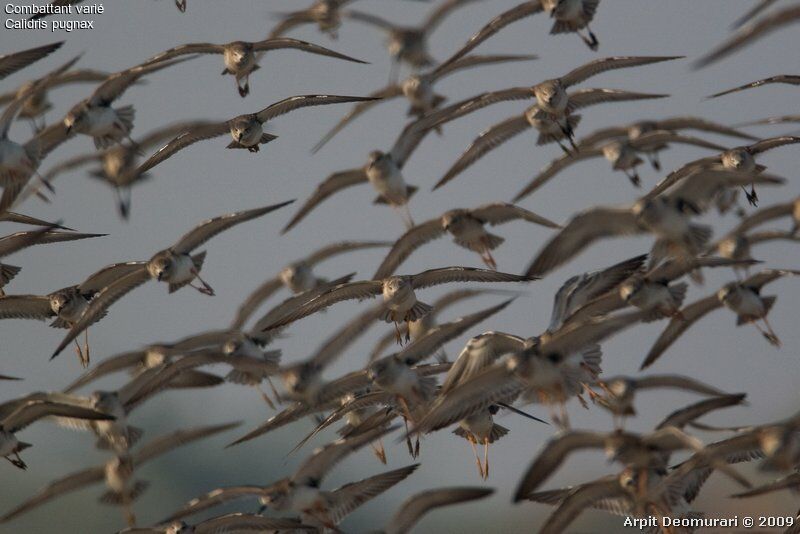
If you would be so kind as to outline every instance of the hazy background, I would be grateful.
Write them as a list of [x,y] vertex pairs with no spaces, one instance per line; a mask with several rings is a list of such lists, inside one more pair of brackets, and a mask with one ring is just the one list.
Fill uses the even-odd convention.
[[[109,233],[107,238],[30,249],[8,260],[25,268],[6,289],[8,293],[46,293],[77,282],[107,263],[147,258],[205,218],[294,198],[301,203],[330,172],[362,165],[371,148],[388,149],[403,126],[407,103],[400,99],[371,111],[312,158],[308,150],[348,109],[347,105],[309,109],[275,120],[269,130],[281,137],[257,154],[226,150],[227,138],[198,143],[153,170],[154,180],[134,189],[131,222],[118,219],[110,190],[78,172],[58,177],[52,205],[31,199],[20,211],[64,223],[81,231]],[[287,236],[278,235],[295,206],[242,225],[209,242],[203,276],[218,293],[212,299],[188,288],[169,296],[163,284],[147,284],[119,302],[91,333],[92,362],[157,341],[169,341],[207,329],[225,327],[248,292],[287,263],[331,242],[346,239],[396,239],[404,229],[392,210],[370,204],[376,192],[363,185],[331,198]],[[518,22],[479,48],[478,53],[537,53],[540,61],[482,68],[452,75],[436,88],[455,100],[483,91],[530,84],[563,74],[586,61],[610,55],[701,55],[727,36],[729,24],[754,4],[747,0],[617,0],[602,3],[592,27],[600,39],[600,54],[590,52],[576,35],[548,36],[551,23],[544,15]],[[286,50],[268,54],[251,80],[251,95],[240,99],[218,56],[203,57],[151,76],[147,84],[130,89],[116,104],[136,106],[134,138],[174,120],[229,117],[258,110],[289,95],[316,93],[364,95],[386,84],[389,66],[380,31],[345,22],[335,43],[309,27],[290,34],[372,62],[363,66]],[[146,429],[145,441],[176,428],[243,420],[241,429],[184,448],[146,465],[137,475],[152,484],[134,507],[142,525],[152,524],[194,496],[224,484],[265,484],[289,472],[313,446],[286,459],[285,454],[313,425],[306,420],[227,451],[222,446],[272,415],[253,389],[227,385],[215,389],[163,393],[132,414],[131,423]],[[82,52],[80,66],[117,71],[180,43],[263,39],[273,23],[269,13],[304,7],[301,0],[225,2],[190,0],[187,14],[179,15],[172,2],[107,2],[105,15],[94,15],[96,30],[59,33],[0,30],[1,54],[64,39],[68,42],[58,53],[0,82],[4,92]],[[775,283],[764,292],[781,296],[769,317],[785,346],[776,351],[750,326],[735,328],[735,318],[727,309],[709,315],[679,340],[651,370],[688,374],[731,392],[747,391],[750,405],[706,418],[713,424],[758,424],[786,416],[798,409],[798,282],[790,279]],[[797,72],[797,33],[788,28],[709,68],[692,73],[686,60],[603,74],[582,85],[671,94],[670,99],[595,107],[584,111],[579,137],[599,127],[691,113],[730,124],[799,110],[797,89],[774,86],[706,102],[702,96],[769,75]],[[512,415],[501,420],[512,432],[491,449],[491,479],[479,480],[468,443],[445,430],[423,439],[420,471],[349,516],[341,527],[349,533],[378,529],[403,499],[422,489],[447,485],[488,485],[499,489],[493,498],[431,514],[419,526],[419,532],[531,532],[552,509],[531,503],[511,506],[510,495],[520,475],[554,429]],[[527,102],[497,105],[447,126],[444,137],[430,136],[406,165],[405,179],[421,189],[409,207],[418,222],[450,209],[511,198],[536,171],[561,153],[556,145],[535,147],[533,133],[518,136],[480,161],[452,183],[432,194],[429,190],[481,130],[526,108]],[[29,468],[26,472],[1,464],[0,510],[4,512],[56,477],[103,462],[108,456],[93,448],[93,438],[44,422],[22,432],[20,438],[36,445],[23,453]],[[47,357],[65,333],[34,321],[1,321],[0,330],[1,373],[25,377],[22,383],[1,383],[3,401],[32,391],[61,389],[82,371],[70,349],[52,363]],[[526,296],[473,332],[496,329],[527,336],[545,329],[555,291],[566,278],[649,250],[650,238],[604,241],[541,281],[528,285]],[[627,204],[640,193],[603,160],[574,165],[521,205],[560,223],[592,204]],[[120,510],[95,502],[104,489],[99,485],[58,499],[0,529],[4,532],[111,532],[124,526]],[[785,491],[761,500],[726,500],[734,488],[715,474],[695,505],[712,515],[796,514],[797,501]],[[287,363],[308,357],[321,341],[366,304],[348,303],[296,323],[278,344]],[[433,55],[442,60],[487,21],[519,0],[485,0],[465,7],[449,17],[429,41]],[[630,330],[603,345],[605,373],[633,373],[666,323],[660,322]],[[496,229],[508,241],[495,253],[500,270],[520,272],[552,232],[520,221]],[[326,489],[412,462],[402,444],[388,449],[390,466],[384,467],[366,450],[342,462],[325,482]],[[478,257],[443,239],[418,251],[400,269],[401,274],[447,265],[480,265]],[[630,429],[647,430],[672,410],[699,399],[694,396],[655,392],[640,395]],[[796,146],[771,151],[758,160],[790,180],[783,189],[759,189],[763,206],[798,195]],[[582,482],[617,470],[599,452],[576,456],[546,484],[549,489]],[[398,22],[417,24],[433,5],[387,0],[365,0],[354,5]],[[370,277],[384,251],[367,251],[339,257],[320,266],[318,275],[334,277],[357,269],[359,277]],[[363,365],[375,340],[388,328],[378,324],[326,374],[330,378]],[[767,266],[798,268],[798,247],[772,243],[755,250]],[[611,429],[611,416],[597,408],[586,412],[574,401],[568,406],[574,428]],[[621,519],[590,510],[574,523],[575,531],[621,532]],[[51,94],[57,106],[46,118],[57,121],[70,105],[89,94],[90,86],[71,86]],[[90,138],[78,136],[51,155],[41,169],[93,147]],[[676,147],[661,156],[665,171],[710,152]],[[691,287],[688,302],[706,295],[734,277],[729,271],[708,273],[706,287]],[[500,300],[489,296],[447,311],[445,321]],[[17,122],[10,135],[18,141],[30,138],[29,124]],[[733,215],[724,220],[710,219],[719,235],[736,223]],[[778,126],[750,130],[766,137],[792,130]],[[127,377],[119,373],[94,386],[119,387]],[[660,176],[642,165],[644,187],[651,187]],[[447,348],[454,358],[467,338],[466,334]],[[435,288],[420,295],[428,302],[449,288]],[[243,502],[237,510],[256,511],[256,502]],[[313,442],[315,447],[332,438],[328,433]],[[530,412],[546,416],[546,410],[531,405]],[[6,223],[3,234],[22,229]],[[734,147],[736,139],[713,139]]]

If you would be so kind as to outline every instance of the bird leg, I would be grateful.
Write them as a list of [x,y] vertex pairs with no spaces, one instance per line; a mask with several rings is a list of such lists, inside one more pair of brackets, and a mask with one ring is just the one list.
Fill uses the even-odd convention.
[[392,57],[390,65],[388,84],[389,86],[396,84],[398,76],[399,62],[397,57]]
[[75,352],[78,357],[81,364],[84,369],[88,366],[88,360],[85,356],[81,347],[76,337],[74,341],[75,347]]
[[120,188],[116,187],[114,189],[119,213],[122,218],[126,220],[129,218],[130,212],[130,190],[126,189],[124,195]]
[[748,202],[751,206],[757,207],[758,201],[759,200],[754,184],[751,184],[751,188],[748,192],[745,186],[741,186],[743,191],[744,191]]
[[624,171],[626,175],[633,185],[638,188],[641,187],[641,181],[639,176],[635,169],[629,170],[631,171],[626,170]]
[[136,518],[131,507],[131,503],[129,499],[125,498],[123,502],[123,513],[128,527],[135,527],[136,523]]
[[84,344],[83,355],[85,359],[82,362],[84,368],[88,367],[90,360],[90,353],[88,337],[88,327],[84,332]]
[[274,383],[271,380],[269,376],[265,377],[269,385],[276,402],[279,404],[282,404],[282,400],[281,396],[275,387]]
[[586,28],[589,37],[583,35],[580,31],[577,32],[578,34],[589,48],[593,51],[597,51],[599,47],[599,42],[595,34],[591,30],[587,23]]
[[762,329],[756,322],[752,322],[759,330],[767,341],[774,346],[779,347],[781,346],[781,341],[775,333],[770,324],[768,320],[765,315],[762,319],[767,330]]
[[489,436],[484,439],[484,463],[483,476],[484,480],[488,479],[489,475],[489,459],[488,455],[489,447]]
[[240,84],[240,80],[236,78],[236,83],[237,89],[239,93],[242,98],[246,97],[249,93],[249,75],[244,78],[245,82],[243,86]]
[[481,254],[481,258],[486,265],[491,269],[497,271],[497,266],[496,262],[491,253],[491,251],[488,247],[484,247],[484,249]]
[[652,152],[647,154],[648,159],[653,169],[657,171],[661,171],[661,166],[659,156],[657,151]]
[[468,439],[475,455],[476,464],[478,469],[479,475],[481,478],[485,480],[484,470],[478,453],[475,439],[472,435],[468,435],[467,439]]
[[260,385],[256,385],[256,387],[265,403],[273,410],[277,409],[276,408],[275,404],[273,402],[269,397],[266,392],[262,389]]
[[187,0],[175,0],[175,2],[176,6],[181,13],[185,13],[187,6]]
[[23,470],[27,469],[27,466],[25,462],[20,458],[19,454],[15,450],[14,454],[15,458],[14,459],[6,457],[5,458],[13,465],[18,468]]
[[203,287],[199,287],[191,284],[190,285],[201,293],[210,296],[214,296],[215,294],[213,288],[206,282],[201,278],[197,269],[192,268],[191,272],[197,280],[199,280]]
[[563,144],[560,140],[556,140],[556,142],[558,145],[567,156],[571,156],[572,154],[572,152],[565,146]]
[[398,321],[394,321],[395,330],[396,336],[396,342],[398,345],[402,345],[404,343],[402,342],[403,338],[402,333],[400,329]]
[[385,450],[382,440],[378,440],[378,445],[377,446],[373,443],[370,444],[376,456],[382,464],[386,465],[387,462]]

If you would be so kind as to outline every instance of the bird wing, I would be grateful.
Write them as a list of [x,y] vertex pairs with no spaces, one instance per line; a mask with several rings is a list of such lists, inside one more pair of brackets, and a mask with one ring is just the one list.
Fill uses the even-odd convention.
[[28,426],[39,419],[50,416],[57,417],[64,417],[87,420],[113,420],[114,417],[90,408],[69,403],[54,402],[47,400],[34,400],[24,403],[19,406],[2,420],[2,427],[9,432],[16,432]]
[[775,148],[789,144],[793,144],[800,143],[800,137],[794,136],[784,136],[780,137],[777,137],[765,139],[757,142],[747,147],[749,152],[752,154],[759,154]]
[[766,269],[753,275],[741,282],[741,285],[751,288],[760,289],[765,285],[786,276],[793,276],[800,275],[800,271],[796,270],[774,269]]
[[309,198],[300,208],[287,225],[280,232],[285,233],[295,226],[318,205],[337,192],[345,188],[368,182],[367,174],[363,168],[357,168],[334,173],[329,176],[316,188],[314,193]]
[[231,326],[232,329],[240,330],[261,304],[281,288],[284,287],[280,277],[276,276],[268,279],[255,289],[239,307],[235,318]]
[[346,516],[357,508],[405,479],[418,468],[420,464],[414,464],[409,466],[376,475],[360,481],[347,484],[333,491],[330,497],[330,505],[329,516],[334,523],[338,523]]
[[397,84],[392,84],[371,93],[367,96],[377,99],[356,103],[351,110],[336,123],[312,149],[312,153],[316,153],[336,135],[357,118],[378,104],[383,100],[387,100],[398,97],[403,95],[402,88]]
[[592,88],[579,90],[569,94],[569,101],[572,111],[602,103],[643,100],[648,99],[658,99],[670,96],[666,94],[658,94],[634,92],[615,89]]
[[626,494],[615,477],[607,477],[594,482],[581,485],[564,499],[550,516],[541,529],[540,534],[555,534],[563,532],[581,513],[597,501],[618,497],[625,497]]
[[208,426],[204,426],[188,429],[182,429],[160,437],[153,440],[139,447],[133,456],[134,465],[137,467],[157,457],[185,444],[238,427],[242,423],[238,422]]
[[160,63],[169,60],[186,55],[197,54],[223,54],[226,48],[222,45],[210,43],[187,43],[169,49],[159,53],[145,61],[142,65],[148,65]]
[[756,4],[743,15],[736,20],[732,25],[732,29],[736,29],[744,25],[749,21],[774,4],[778,0],[757,0]]
[[304,24],[307,24],[315,22],[312,13],[307,9],[303,10],[285,13],[277,14],[280,20],[273,28],[268,35],[269,38],[273,38],[283,36],[291,30]]
[[800,76],[794,75],[776,75],[739,86],[713,94],[707,98],[715,98],[737,92],[770,84],[780,83],[794,85],[800,85]]
[[560,228],[560,225],[530,211],[510,203],[502,202],[496,202],[494,203],[486,204],[470,210],[472,216],[491,225],[495,225],[519,219],[550,228]]
[[394,24],[382,18],[375,15],[355,10],[349,10],[344,13],[347,18],[367,24],[385,31],[392,31],[397,28]]
[[315,54],[363,64],[367,62],[348,56],[327,48],[301,40],[285,37],[276,37],[253,43],[253,50],[257,52],[262,52],[280,49],[293,49]]
[[31,497],[4,515],[0,519],[0,523],[5,523],[59,496],[102,481],[104,478],[104,466],[99,466],[82,470],[52,481],[38,491]]
[[332,468],[346,457],[370,443],[378,439],[387,433],[388,429],[384,428],[377,428],[348,439],[339,439],[318,449],[301,464],[292,476],[292,480],[297,484],[301,484],[311,481],[318,483],[322,481]]
[[229,447],[248,441],[298,420],[310,414],[314,413],[316,409],[300,403],[295,403],[273,416],[250,432],[226,446]]
[[551,162],[540,171],[514,198],[514,202],[517,202],[528,196],[553,178],[557,174],[574,163],[591,158],[602,156],[603,152],[602,148],[584,148],[575,153],[565,154]]
[[[554,301],[550,324],[547,329],[552,332],[559,328],[566,323],[575,320],[579,311],[584,318],[590,304],[612,292],[612,296],[618,293],[614,290],[623,282],[641,270],[648,256],[645,254],[620,262],[605,269],[582,274],[568,279],[557,292]],[[592,306],[595,314],[598,310],[597,306]]]
[[740,131],[734,128],[698,117],[692,116],[680,116],[657,121],[657,128],[667,130],[692,129],[702,131],[738,138],[755,140],[753,136]]
[[193,129],[198,128],[204,128],[218,124],[218,121],[204,120],[191,120],[189,121],[178,121],[156,129],[152,130],[143,136],[137,139],[137,144],[139,149],[148,149],[170,140],[176,136]]
[[599,142],[611,139],[622,138],[626,138],[629,126],[611,126],[613,127],[601,128],[579,139],[577,143],[580,149],[591,147],[597,145]]
[[653,375],[637,378],[635,379],[636,389],[647,389],[660,388],[679,389],[705,395],[722,396],[726,395],[724,391],[687,376],[668,374]]
[[51,359],[59,354],[88,327],[99,319],[106,312],[108,308],[125,295],[151,278],[145,266],[141,265],[138,269],[121,278],[102,289],[90,303],[77,322],[73,324],[68,333],[53,353]]
[[94,295],[113,283],[125,276],[144,268],[147,262],[137,261],[125,262],[111,264],[99,270],[91,275],[78,286],[82,294]]
[[0,80],[25,67],[45,57],[59,48],[64,44],[64,40],[54,43],[17,52],[0,56]]
[[264,327],[264,330],[271,330],[289,324],[341,301],[356,299],[361,300],[378,296],[382,293],[383,281],[363,281],[344,283],[330,289],[318,296],[292,310],[273,323]]
[[234,226],[259,217],[283,207],[295,201],[290,200],[284,202],[254,209],[231,213],[219,216],[202,222],[179,239],[171,248],[175,253],[182,254],[187,254],[218,234]]
[[46,127],[37,133],[34,137],[24,144],[25,151],[31,154],[35,154],[39,161],[43,160],[49,153],[75,134],[71,132],[68,132],[62,121],[60,121]]
[[765,35],[785,25],[795,22],[800,19],[800,6],[792,5],[761,18],[741,28],[730,38],[710,52],[694,62],[693,68],[702,68],[731,54],[741,48],[759,39]]
[[224,532],[247,532],[251,531],[266,532],[283,532],[287,531],[294,532],[319,532],[316,527],[302,524],[299,519],[266,517],[260,515],[241,513],[232,513],[211,518],[195,525],[193,530],[197,534],[216,534]]
[[558,234],[551,238],[548,242],[540,251],[527,270],[526,274],[539,276],[548,272],[569,260],[595,241],[607,237],[634,235],[642,232],[637,223],[636,218],[630,208],[618,208],[596,207],[582,212],[571,219]]
[[414,226],[404,233],[394,244],[391,249],[378,268],[373,277],[375,279],[380,279],[385,278],[394,273],[397,269],[416,249],[433,240],[440,237],[446,233],[444,229],[440,218],[435,218]]
[[705,298],[698,300],[682,309],[679,316],[673,317],[668,325],[656,341],[642,364],[641,369],[648,367],[654,363],[672,344],[679,336],[693,325],[697,321],[705,315],[716,309],[720,308],[723,305],[715,293]]
[[287,98],[275,103],[256,113],[256,117],[262,124],[277,117],[298,109],[307,107],[341,103],[374,101],[380,99],[373,97],[341,96],[336,95],[302,95]]
[[200,126],[195,126],[178,135],[158,150],[136,169],[135,174],[140,175],[144,173],[175,154],[181,150],[199,141],[214,138],[230,132],[230,126],[228,121],[216,123],[210,123]]
[[646,278],[655,281],[672,281],[696,269],[703,268],[726,267],[730,266],[747,265],[749,261],[735,260],[710,256],[708,257],[699,257],[688,261],[671,259],[661,263],[646,273]]
[[457,422],[465,418],[488,409],[492,405],[502,402],[512,402],[525,388],[524,382],[517,378],[502,365],[488,368],[466,381],[456,386],[444,396],[439,398],[424,417],[416,423],[410,433],[415,434],[429,433]]
[[412,276],[412,285],[414,289],[419,289],[447,283],[460,282],[527,282],[537,278],[524,275],[519,275],[478,268],[466,267],[445,267],[427,270]]
[[644,198],[649,199],[654,198],[673,186],[688,176],[689,176],[701,169],[706,169],[721,165],[721,157],[718,155],[695,160],[684,165],[678,169],[671,172],[654,186],[652,190],[647,193]]
[[[742,404],[747,394],[724,395],[719,392],[709,394],[717,396],[690,405],[680,409],[672,413],[659,423],[656,427],[657,430],[662,428],[673,427],[681,429],[689,423],[703,416],[712,411],[741,404]],[[707,391],[715,389],[700,383],[686,377],[678,377],[676,378],[688,380],[688,382],[664,386],[671,387],[708,394]],[[702,386],[695,390],[697,386]],[[698,391],[701,389],[705,391]]]
[[89,238],[105,236],[107,234],[95,234],[52,231],[50,227],[45,227],[39,230],[19,232],[0,238],[0,257],[6,256],[23,249],[34,245],[55,243],[80,240]]
[[611,57],[596,59],[574,69],[565,75],[559,78],[564,87],[575,85],[601,73],[609,70],[634,67],[683,58],[683,56],[618,56],[616,57]]
[[93,106],[108,105],[119,97],[133,84],[141,78],[141,77],[186,61],[192,58],[182,58],[171,61],[161,61],[157,63],[152,63],[140,65],[113,74],[97,87],[89,99],[89,104]]
[[572,453],[584,449],[601,449],[605,447],[607,437],[601,433],[589,431],[569,431],[554,438],[550,439],[523,475],[517,486],[514,498],[515,502],[523,500],[549,478]]
[[445,487],[419,492],[406,500],[395,513],[384,528],[386,534],[407,534],[423,516],[434,509],[455,504],[463,503],[484,498],[494,493],[494,489],[490,488],[470,487]]
[[77,389],[105,375],[126,369],[129,369],[143,363],[146,353],[145,351],[139,350],[119,354],[106,358],[95,366],[90,370],[83,374],[64,389],[64,393],[72,393]]
[[559,330],[542,342],[538,352],[543,355],[554,353],[565,355],[574,354],[591,345],[599,343],[611,336],[638,323],[647,312],[635,311],[611,316],[592,319],[576,324],[569,324]]
[[699,169],[687,176],[684,180],[668,193],[671,197],[689,202],[701,211],[705,211],[718,192],[724,189],[752,184],[771,185],[782,185],[786,179],[764,173],[733,171],[722,169]]
[[491,331],[482,334],[478,337],[491,337],[492,351],[482,350],[476,354],[468,344],[461,352],[452,365],[445,378],[441,388],[441,394],[445,395],[457,386],[466,382],[489,367],[503,355],[523,349],[525,345],[525,340],[518,336],[501,332]]
[[669,130],[658,130],[643,134],[634,140],[628,142],[634,149],[641,150],[646,150],[648,147],[671,143],[675,143],[691,145],[718,151],[723,151],[727,149],[724,146],[706,141],[697,137],[685,135]]
[[730,235],[743,234],[749,230],[764,223],[774,219],[791,215],[794,208],[794,202],[788,202],[761,208],[754,212],[750,215],[740,220],[739,224],[734,229],[729,232]]
[[513,137],[530,128],[530,124],[524,115],[517,115],[494,125],[481,133],[435,185],[433,189],[437,189],[450,181],[486,154]]
[[471,37],[464,45],[442,64],[441,69],[449,67],[480,45],[482,43],[500,31],[505,27],[523,18],[537,14],[543,10],[540,0],[528,0],[502,13],[494,18]]
[[443,323],[431,329],[421,337],[413,341],[394,357],[411,365],[417,364],[434,353],[446,343],[488,318],[504,309],[513,302],[513,298],[496,305],[447,323]]
[[0,297],[0,319],[28,319],[45,320],[55,315],[50,306],[50,300],[48,296],[32,295],[8,295]]
[[425,76],[433,83],[455,72],[477,66],[510,62],[527,61],[538,59],[538,56],[531,54],[506,54],[504,55],[471,55],[457,60],[453,62],[443,63],[438,66],[430,73]]
[[178,519],[189,516],[230,501],[247,497],[253,497],[263,495],[269,487],[254,485],[241,485],[218,488],[211,491],[199,497],[190,500],[176,512],[167,519],[169,521]]

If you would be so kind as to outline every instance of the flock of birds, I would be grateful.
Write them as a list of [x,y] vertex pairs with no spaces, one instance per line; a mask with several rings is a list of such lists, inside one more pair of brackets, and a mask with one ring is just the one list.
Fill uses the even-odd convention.
[[[551,427],[553,435],[519,480],[513,501],[535,501],[556,507],[541,532],[563,532],[587,508],[625,516],[664,515],[696,520],[704,516],[691,505],[715,469],[744,488],[737,498],[800,487],[800,416],[750,427],[716,428],[699,421],[705,414],[743,404],[745,398],[687,376],[668,374],[603,375],[600,343],[637,324],[665,320],[667,325],[640,365],[645,370],[701,317],[724,307],[776,347],[781,344],[767,317],[777,297],[763,294],[765,285],[800,273],[790,268],[763,268],[751,248],[769,241],[800,242],[800,198],[760,207],[757,188],[782,186],[786,181],[755,161],[762,152],[800,143],[800,136],[758,138],[734,127],[687,115],[615,125],[578,137],[581,108],[667,96],[616,89],[576,87],[599,73],[680,60],[673,56],[602,57],[534,85],[495,90],[451,104],[435,90],[437,81],[455,72],[497,63],[531,61],[533,54],[481,55],[473,51],[507,26],[529,18],[550,17],[553,34],[574,33],[594,52],[600,43],[590,27],[600,0],[528,0],[490,20],[442,63],[435,61],[426,48],[427,37],[451,11],[467,7],[471,0],[440,0],[419,27],[400,26],[370,13],[349,9],[349,0],[316,0],[309,8],[286,14],[263,42],[185,43],[116,73],[74,68],[79,56],[1,96],[0,121],[0,221],[37,227],[0,238],[0,259],[31,246],[101,237],[12,211],[30,197],[49,198],[57,175],[99,164],[90,174],[114,189],[121,217],[130,217],[131,190],[162,162],[193,144],[229,135],[228,148],[255,152],[278,137],[264,130],[277,118],[305,107],[351,103],[353,107],[315,148],[315,152],[365,112],[392,98],[407,98],[410,118],[389,150],[370,152],[364,165],[332,173],[297,210],[282,231],[287,233],[333,195],[360,184],[373,185],[376,203],[393,207],[407,228],[396,241],[344,241],[327,245],[270,277],[242,303],[232,323],[169,343],[159,343],[92,362],[88,337],[118,300],[149,281],[165,283],[170,294],[187,286],[209,296],[215,291],[201,276],[207,241],[238,224],[286,213],[293,199],[206,219],[171,244],[155,242],[151,258],[107,265],[69,287],[31,295],[13,293],[13,280],[21,267],[0,263],[0,319],[37,319],[68,331],[52,357],[72,346],[85,372],[61,392],[36,392],[0,403],[0,455],[22,470],[24,450],[32,445],[17,437],[29,425],[45,418],[92,433],[110,460],[57,479],[0,517],[4,524],[66,493],[94,484],[106,484],[101,502],[121,506],[130,532],[336,531],[344,516],[414,473],[416,463],[329,490],[323,478],[344,458],[368,446],[382,463],[386,462],[384,443],[404,443],[413,459],[420,455],[420,437],[447,428],[471,444],[480,480],[490,478],[489,446],[510,432],[494,420],[497,412],[510,412]],[[229,445],[257,439],[308,416],[319,425],[295,449],[335,424],[339,438],[312,452],[295,472],[268,485],[219,487],[195,498],[151,528],[135,527],[134,502],[148,484],[134,477],[140,465],[185,444],[235,428],[239,422],[183,429],[140,443],[144,431],[130,424],[133,410],[166,389],[214,387],[226,383],[253,387],[276,414]],[[168,124],[141,136],[134,134],[134,108],[114,105],[129,88],[158,71],[211,54],[219,54],[241,97],[247,97],[261,55],[286,48],[323,56],[329,61],[365,62],[326,47],[284,36],[299,25],[313,24],[333,39],[342,24],[362,23],[387,33],[392,66],[388,84],[365,96],[299,95],[221,122],[204,120]],[[419,187],[405,183],[401,169],[427,135],[474,111],[508,100],[528,100],[519,112],[482,132],[434,186],[439,189],[512,137],[536,129],[538,145],[557,144],[563,152],[522,188],[513,200],[451,210],[415,223],[406,207]],[[708,149],[713,155],[684,163],[629,206],[588,208],[560,224],[516,205],[573,163],[602,156],[639,188],[638,168],[646,162],[660,171],[659,153],[677,143]],[[518,285],[537,281],[603,238],[652,235],[652,249],[644,254],[567,279],[555,295],[550,325],[542,333],[516,335],[492,329],[471,338],[452,362],[441,348],[514,303]],[[292,324],[344,301],[378,299],[324,340],[316,353],[304,361],[284,362],[275,344]],[[521,220],[553,231],[522,274],[499,271],[493,253],[505,241],[486,227]],[[782,25],[800,21],[800,4],[766,12],[775,0],[760,0],[725,43],[696,62],[697,68],[718,61]],[[491,487],[444,487],[412,495],[383,526],[384,532],[405,533],[429,510],[488,497]],[[620,472],[567,489],[541,490],[546,481],[573,452],[599,448]],[[652,389],[671,389],[703,397],[667,416],[646,434],[625,430],[625,420],[636,414],[636,396]],[[480,258],[485,267],[439,266],[414,274],[396,274],[414,251],[445,235]],[[313,273],[318,263],[361,249],[388,249],[372,278],[354,281],[354,272],[330,281]],[[324,372],[377,320],[394,326],[376,345],[366,366],[330,380]],[[573,430],[566,405],[572,400],[610,411],[615,427],[607,432]],[[48,95],[74,82],[97,85],[61,119],[47,124]],[[0,56],[0,80],[58,51],[61,42]],[[705,269],[731,269],[732,281],[710,294],[687,304],[688,278],[701,284]],[[499,295],[503,302],[448,322],[441,315],[449,306],[480,295]],[[41,168],[53,150],[79,136],[92,137],[96,150]],[[259,499],[258,513],[231,513],[196,522],[190,518],[231,500]],[[736,471],[735,463],[755,460],[782,479],[757,488]],[[710,210],[740,218],[733,230],[712,242],[712,228],[692,220]],[[426,287],[478,283],[511,283],[510,289],[457,288],[430,304],[420,300]],[[128,371],[133,377],[118,390],[77,393],[100,377]],[[799,75],[779,75],[718,93],[714,97],[773,83],[800,85]],[[32,122],[36,133],[24,143],[7,135],[14,120]],[[689,433],[694,428],[727,433],[720,441],[705,444]],[[745,144],[730,149],[689,133],[721,135]],[[284,287],[293,294],[259,317],[256,312]],[[522,410],[533,402],[547,407],[548,421]],[[200,369],[214,365],[231,369],[224,377]],[[678,450],[692,454],[678,465],[670,458]],[[662,528],[664,532],[693,531],[689,526]],[[798,117],[778,117],[770,123],[792,122]],[[399,68],[414,72],[398,82]]]

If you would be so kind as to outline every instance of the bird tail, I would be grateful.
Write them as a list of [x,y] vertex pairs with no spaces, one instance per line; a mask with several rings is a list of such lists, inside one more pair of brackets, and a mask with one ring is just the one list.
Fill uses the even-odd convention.
[[99,502],[103,504],[119,506],[120,505],[127,504],[134,501],[146,490],[149,485],[147,481],[136,480],[130,490],[124,493],[117,492],[110,490],[103,493],[99,499]]
[[21,268],[16,266],[4,264],[0,264],[0,287],[4,286],[11,280],[20,272]]

